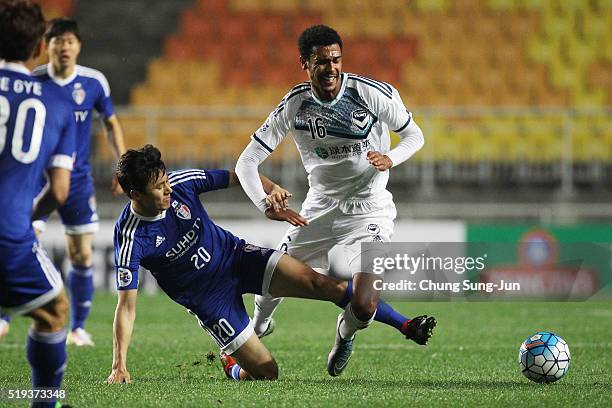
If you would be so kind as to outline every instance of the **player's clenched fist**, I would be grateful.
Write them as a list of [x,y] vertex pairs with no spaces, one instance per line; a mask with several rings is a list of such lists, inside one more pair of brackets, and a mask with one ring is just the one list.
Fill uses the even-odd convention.
[[113,369],[111,373],[106,380],[107,385],[108,384],[113,384],[126,383],[130,384],[131,380],[129,372],[126,370]]
[[293,196],[290,192],[275,184],[274,186],[266,198],[266,204],[275,211],[280,211],[289,207],[289,198]]
[[369,151],[367,154],[367,158],[370,164],[372,164],[377,170],[382,171],[387,170],[393,166],[393,163],[389,157],[377,151]]

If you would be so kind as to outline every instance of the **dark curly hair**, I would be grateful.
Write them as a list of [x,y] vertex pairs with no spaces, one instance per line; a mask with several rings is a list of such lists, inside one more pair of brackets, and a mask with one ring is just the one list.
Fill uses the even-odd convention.
[[45,28],[45,21],[39,5],[30,1],[20,0],[9,0],[7,1],[0,1],[0,58],[9,61],[26,61],[30,59],[36,47],[40,41]]
[[324,25],[314,25],[303,31],[299,37],[298,44],[299,52],[303,59],[307,60],[313,52],[313,47],[326,46],[334,44],[339,44],[341,51],[343,47],[342,39],[339,34],[332,28]]
[[49,21],[44,37],[47,43],[53,38],[62,35],[66,33],[70,33],[74,34],[77,39],[81,42],[81,38],[77,22],[74,19],[66,17],[58,17],[60,18],[55,18]]
[[117,164],[115,173],[120,185],[127,196],[130,197],[130,192],[135,191],[144,192],[148,184],[153,180],[155,180],[166,171],[166,167],[164,163],[161,159],[161,153],[154,145],[146,144],[143,148],[136,150],[130,149],[122,155]]

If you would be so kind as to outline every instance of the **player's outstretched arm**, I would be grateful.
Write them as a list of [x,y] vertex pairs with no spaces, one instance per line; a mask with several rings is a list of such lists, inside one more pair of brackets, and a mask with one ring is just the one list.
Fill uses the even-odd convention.
[[[107,138],[114,154],[116,160],[118,160],[126,151],[123,132],[118,119],[114,113],[113,115],[105,119],[104,122],[107,133]],[[111,189],[114,198],[120,195],[124,192],[118,182],[116,175],[113,173]]]
[[[289,208],[289,199],[293,196],[290,192],[272,181],[264,175],[258,174],[260,183],[263,190],[266,195],[264,204],[265,206],[264,214],[270,219],[277,221],[285,221],[295,226],[304,226],[308,224],[307,220],[299,214]],[[238,185],[241,183],[237,173],[230,171],[230,177],[229,186]]]
[[50,182],[50,187],[35,205],[33,212],[32,219],[35,220],[47,215],[64,203],[68,196],[70,185],[70,171],[63,168],[56,167],[48,169],[48,174]]
[[[290,192],[272,181],[266,176],[259,174],[259,178],[264,191],[267,195],[266,200],[267,207],[271,208],[275,211],[280,211],[289,207],[289,198],[293,197]],[[236,172],[229,171],[230,174],[228,187],[240,185],[240,181]]]
[[127,353],[132,334],[135,317],[137,289],[123,290],[118,291],[118,300],[113,323],[113,359],[112,370],[106,381],[108,384],[123,383],[131,383],[131,378],[127,368]]
[[247,195],[260,211],[263,212],[269,207],[266,201],[268,195],[264,189],[263,183],[259,173],[258,167],[267,157],[270,154],[262,148],[259,144],[251,141],[240,156],[236,164],[235,172],[240,181],[241,186]]

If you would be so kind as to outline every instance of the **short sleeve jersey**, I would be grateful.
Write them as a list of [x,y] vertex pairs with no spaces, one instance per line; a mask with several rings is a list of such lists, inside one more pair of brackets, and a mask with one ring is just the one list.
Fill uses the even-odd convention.
[[0,241],[4,244],[16,244],[34,240],[34,233],[31,222],[34,199],[39,192],[39,181],[46,169],[54,167],[72,170],[75,147],[75,126],[71,109],[63,96],[60,88],[53,83],[31,76],[25,68],[15,64],[0,64],[0,175],[0,204],[3,214],[0,218]]
[[91,173],[91,167],[89,161],[92,121],[93,117],[93,110],[97,111],[104,119],[113,115],[114,111],[110,93],[110,86],[104,74],[97,70],[83,66],[77,65],[73,74],[67,78],[61,79],[55,76],[51,64],[45,64],[34,69],[33,75],[45,80],[51,80],[61,87],[63,94],[72,104],[73,113],[77,128],[76,151],[76,158],[73,177],[78,177]]

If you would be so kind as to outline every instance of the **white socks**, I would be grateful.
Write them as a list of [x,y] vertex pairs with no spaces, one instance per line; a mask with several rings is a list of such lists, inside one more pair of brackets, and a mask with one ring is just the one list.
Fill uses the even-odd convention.
[[267,297],[259,295],[255,295],[255,306],[254,310],[253,319],[254,330],[256,335],[260,336],[267,329],[269,321],[273,314],[276,308],[281,302],[283,299],[282,297],[278,298]]
[[363,329],[367,327],[371,324],[374,319],[376,311],[368,321],[362,321],[357,318],[354,314],[350,303],[345,307],[343,314],[343,318],[338,329],[340,335],[343,339],[348,340],[352,339],[357,331]]

